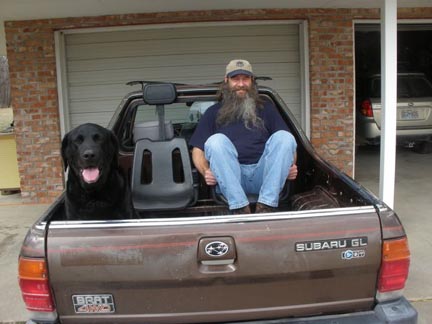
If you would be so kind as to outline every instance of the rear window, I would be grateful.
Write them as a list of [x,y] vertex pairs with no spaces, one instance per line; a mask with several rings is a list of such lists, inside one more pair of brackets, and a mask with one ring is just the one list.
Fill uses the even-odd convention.
[[[216,103],[214,95],[209,98],[204,98],[200,96],[193,97],[191,96],[187,98],[184,97],[176,102],[164,106],[164,119],[166,123],[166,131],[167,136],[183,137],[188,142],[200,119],[207,109]],[[151,136],[159,134],[157,106],[145,104],[142,99],[137,99],[130,103],[122,125],[119,130],[118,136],[122,150],[127,151],[133,151],[137,138],[143,134],[140,130],[139,134],[136,130],[145,128],[145,134]],[[271,97],[266,94],[261,94],[262,97],[272,101]],[[139,136],[134,136],[136,132]]]
[[[397,83],[397,98],[409,98],[428,97],[432,97],[432,85],[428,82],[426,78],[419,76],[398,76]],[[381,78],[372,78],[370,86],[370,97],[375,98],[381,98]]]
[[[165,120],[170,120],[174,124],[197,123],[202,115],[206,110],[208,108],[216,102],[213,101],[196,101],[192,103],[174,103],[170,105],[165,105]],[[155,106],[151,106],[144,104],[137,107],[134,123],[135,125],[143,122],[152,121],[157,121],[158,119],[157,111]]]
[[[164,106],[164,118],[165,122],[171,124],[165,129],[169,129],[167,136],[172,135],[179,137],[183,137],[188,141],[200,118],[209,107],[213,105],[216,101],[190,101],[186,102],[177,102]],[[146,128],[145,134],[152,136],[159,133],[158,126],[158,112],[156,106],[146,104],[141,100],[137,100],[130,105],[131,108],[125,118],[127,121],[123,123],[119,133],[120,143],[123,150],[129,151],[133,150],[136,139],[134,135],[137,129]]]

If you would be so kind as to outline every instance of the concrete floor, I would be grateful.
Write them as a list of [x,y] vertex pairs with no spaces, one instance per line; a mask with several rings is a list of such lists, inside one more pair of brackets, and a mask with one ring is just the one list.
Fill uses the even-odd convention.
[[[432,154],[424,155],[417,154],[407,149],[400,148],[397,152],[395,203],[395,209],[403,223],[409,238],[410,247],[412,255],[410,275],[405,290],[405,295],[414,305],[419,313],[419,324],[427,324],[432,323],[432,252],[432,211]],[[0,279],[0,289],[3,293],[0,302],[0,323],[15,323],[25,321],[29,317],[22,301],[17,283],[17,258],[22,241],[26,232],[31,225],[47,207],[46,205],[22,205],[19,194],[10,196],[0,196],[0,265],[2,272]],[[364,186],[377,194],[379,186],[379,148],[360,148],[356,161],[356,180]]]
[[[407,148],[398,148],[396,162],[395,196],[394,209],[403,223],[408,236],[411,253],[410,273],[405,290],[405,295],[414,305],[419,313],[419,324],[432,324],[432,234],[432,154],[418,154]],[[379,147],[361,147],[358,152],[356,160],[356,171],[355,180],[379,196],[379,170],[380,166]]]

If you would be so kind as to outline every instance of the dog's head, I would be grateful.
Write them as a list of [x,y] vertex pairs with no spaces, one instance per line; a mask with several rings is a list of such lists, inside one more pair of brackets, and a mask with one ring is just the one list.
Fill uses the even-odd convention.
[[69,166],[69,172],[73,172],[75,176],[79,178],[81,186],[86,189],[91,189],[103,185],[111,170],[118,168],[118,142],[116,137],[112,132],[105,128],[95,124],[88,123],[79,126],[72,130],[63,137],[61,150],[65,171]]

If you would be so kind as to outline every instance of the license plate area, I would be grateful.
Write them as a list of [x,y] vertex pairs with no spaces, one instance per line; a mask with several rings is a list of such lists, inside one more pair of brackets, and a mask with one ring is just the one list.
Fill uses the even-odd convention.
[[422,119],[422,116],[420,114],[419,110],[415,109],[402,109],[401,112],[400,119],[403,120],[417,120]]
[[113,296],[110,294],[101,294],[99,295],[73,295],[72,297],[75,313],[80,314],[93,314],[98,313],[102,314],[113,313],[115,312],[115,308]]

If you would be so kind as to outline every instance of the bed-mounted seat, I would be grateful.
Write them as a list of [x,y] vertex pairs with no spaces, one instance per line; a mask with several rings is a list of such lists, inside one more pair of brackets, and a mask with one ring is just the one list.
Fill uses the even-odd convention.
[[198,195],[198,185],[194,179],[188,146],[184,138],[175,138],[171,122],[164,122],[164,105],[172,103],[176,100],[176,92],[174,84],[147,84],[143,90],[143,96],[146,103],[150,105],[155,105],[159,118],[156,132],[154,123],[138,124],[134,132],[135,149],[132,170],[132,196],[134,207],[139,211],[151,211],[181,209],[196,203]]

